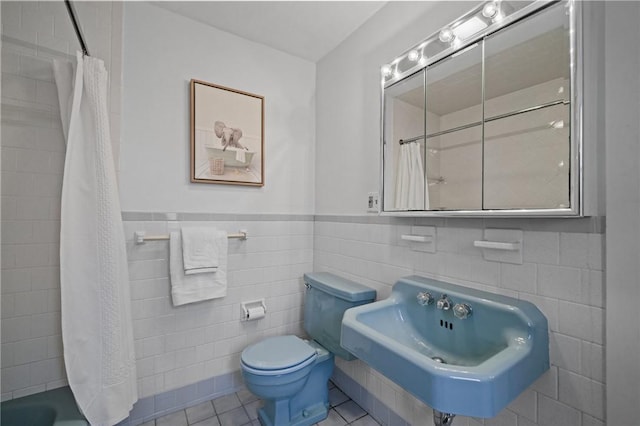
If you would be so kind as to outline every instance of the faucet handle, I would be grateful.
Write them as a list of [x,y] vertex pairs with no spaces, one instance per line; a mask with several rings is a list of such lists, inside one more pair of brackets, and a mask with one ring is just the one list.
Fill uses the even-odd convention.
[[446,311],[450,309],[451,309],[451,301],[448,297],[447,294],[442,294],[440,299],[438,300],[436,305],[437,309],[445,310]]
[[472,313],[472,309],[470,305],[466,303],[460,303],[455,305],[453,309],[454,313],[455,316],[460,319],[467,319]]
[[416,297],[419,304],[424,306],[425,305],[429,305],[433,303],[434,301],[434,297],[428,292],[419,292]]

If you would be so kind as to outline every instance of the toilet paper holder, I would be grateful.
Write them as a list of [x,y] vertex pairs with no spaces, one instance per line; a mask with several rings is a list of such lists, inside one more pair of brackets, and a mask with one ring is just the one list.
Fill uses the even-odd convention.
[[266,315],[267,309],[266,310],[265,298],[251,301],[241,302],[241,320],[246,321],[263,318]]

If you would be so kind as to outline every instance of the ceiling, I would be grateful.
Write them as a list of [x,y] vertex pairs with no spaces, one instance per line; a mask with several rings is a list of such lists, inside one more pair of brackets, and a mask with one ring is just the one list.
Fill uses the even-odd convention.
[[332,50],[388,2],[385,1],[160,1],[153,4],[181,15],[239,36],[311,61],[316,62]]

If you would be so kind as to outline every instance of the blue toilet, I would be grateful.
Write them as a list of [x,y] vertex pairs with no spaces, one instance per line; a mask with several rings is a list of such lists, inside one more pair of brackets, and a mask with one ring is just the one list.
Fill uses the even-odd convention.
[[350,308],[375,301],[376,291],[365,286],[329,273],[309,273],[304,275],[304,280],[306,289],[304,308],[304,329],[313,340],[309,342],[292,335],[271,337],[249,346],[241,354],[241,369],[246,386],[250,391],[264,400],[265,406],[259,410],[259,420],[263,426],[307,426],[323,420],[328,415],[328,381],[334,369],[334,354],[350,361],[356,358],[340,346],[341,324],[344,311]]

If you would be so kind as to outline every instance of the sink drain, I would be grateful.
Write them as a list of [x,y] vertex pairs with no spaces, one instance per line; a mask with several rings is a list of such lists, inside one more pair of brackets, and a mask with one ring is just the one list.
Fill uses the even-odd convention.
[[432,360],[437,361],[435,362],[446,364],[446,363],[443,358],[435,356],[436,357],[432,357]]

